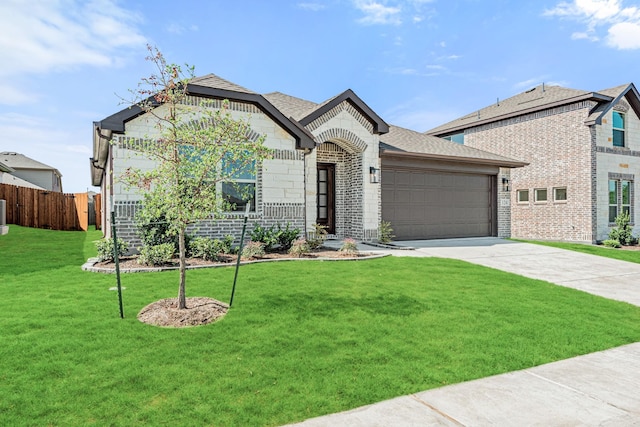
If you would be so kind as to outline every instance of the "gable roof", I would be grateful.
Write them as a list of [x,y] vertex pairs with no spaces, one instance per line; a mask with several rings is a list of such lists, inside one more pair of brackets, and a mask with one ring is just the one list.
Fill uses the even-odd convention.
[[396,126],[390,126],[389,132],[381,137],[380,148],[381,155],[395,155],[417,157],[438,160],[452,160],[479,164],[494,165],[505,167],[521,167],[527,165],[528,163],[512,159],[433,136]]
[[1,162],[0,163],[0,172],[5,172],[9,173],[14,172],[14,169],[6,165]]
[[30,158],[22,154],[14,152],[2,152],[0,155],[0,162],[14,170],[38,170],[51,171],[61,178],[62,174],[55,168]]
[[348,102],[370,121],[376,134],[383,134],[388,132],[389,125],[349,88],[345,91],[319,104],[277,92],[264,95],[273,105],[294,119],[300,122],[301,125],[306,126],[343,102]]
[[596,92],[592,92],[542,84],[531,89],[504,100],[499,100],[493,104],[432,129],[425,133],[432,135],[444,135],[462,131],[465,129],[513,117],[577,102],[590,100],[598,103],[584,124],[600,124],[604,114],[611,109],[620,98],[627,95],[633,109],[640,115],[640,98],[634,85],[631,83]]

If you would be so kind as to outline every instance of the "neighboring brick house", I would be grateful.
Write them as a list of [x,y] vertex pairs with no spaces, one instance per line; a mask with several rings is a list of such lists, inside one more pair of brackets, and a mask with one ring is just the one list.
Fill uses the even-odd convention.
[[[0,161],[12,169],[11,175],[19,179],[13,179],[6,175],[4,183],[21,186],[43,189],[55,192],[62,192],[62,174],[55,168],[30,158],[22,154],[14,152],[2,152],[0,155]],[[32,185],[25,184],[24,180]]]
[[[372,110],[352,91],[348,90],[320,104],[278,93],[261,95],[211,74],[191,80],[188,86],[189,104],[198,106],[201,98],[213,99],[215,109],[225,99],[230,101],[230,110],[234,116],[250,119],[253,136],[266,135],[265,144],[273,150],[273,156],[259,164],[255,174],[242,181],[255,189],[249,224],[273,225],[290,223],[304,231],[312,231],[314,222],[326,226],[332,238],[352,237],[361,240],[376,240],[380,222],[387,212],[400,238],[450,237],[497,235],[504,236],[508,233],[509,213],[497,209],[499,197],[498,175],[499,169],[524,166],[522,162],[389,125]],[[130,143],[153,135],[157,132],[153,117],[137,108],[128,108],[94,123],[94,139],[91,172],[93,185],[100,186],[103,199],[103,230],[110,234],[110,211],[115,210],[117,218],[118,234],[136,244],[134,220],[142,196],[119,183],[118,176],[131,164],[142,167],[153,166],[150,161],[132,155]],[[227,234],[239,235],[243,213],[230,211],[221,221],[200,223],[191,231],[215,237]],[[432,215],[425,210],[426,194],[437,194],[423,184],[418,190],[415,183],[429,174],[442,183],[444,199]],[[414,200],[419,217],[403,217],[403,213]],[[431,215],[446,224],[445,232],[423,215]],[[480,183],[483,193],[466,184],[469,180]],[[479,216],[471,214],[474,208],[484,214]],[[416,191],[422,191],[423,196],[415,198]]]
[[639,224],[640,198],[636,197],[640,172],[640,100],[638,92],[632,83],[613,88],[594,92],[542,85],[432,129],[427,134],[446,138],[458,143],[529,162],[528,166],[511,171],[508,184],[511,189],[511,236],[517,238],[593,242],[606,239],[618,213],[629,212],[633,223]]

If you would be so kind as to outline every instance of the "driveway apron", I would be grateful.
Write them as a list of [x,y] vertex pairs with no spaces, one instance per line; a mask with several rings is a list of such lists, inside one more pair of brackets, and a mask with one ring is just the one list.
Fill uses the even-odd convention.
[[[629,345],[518,371],[430,390],[377,403],[348,411],[310,419],[295,425],[306,427],[337,426],[599,426],[640,426],[640,342]],[[493,238],[478,238],[403,242],[397,243],[416,250],[390,250],[361,246],[361,250],[371,252],[389,252],[396,256],[453,258],[580,290],[608,298],[640,306],[640,264],[631,263],[548,247]]]

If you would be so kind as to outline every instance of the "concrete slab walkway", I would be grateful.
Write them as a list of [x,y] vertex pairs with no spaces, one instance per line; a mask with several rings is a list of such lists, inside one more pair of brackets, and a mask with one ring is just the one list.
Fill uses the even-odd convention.
[[[344,412],[311,419],[295,425],[303,427],[348,426],[640,426],[640,342],[630,345],[548,364],[524,370],[444,387],[397,398]],[[608,298],[626,302],[640,306],[640,265],[543,246],[491,238],[399,242],[405,246],[412,246],[415,250],[391,250],[362,246],[361,249],[371,252],[389,252],[396,256],[413,256],[454,258],[578,289]]]

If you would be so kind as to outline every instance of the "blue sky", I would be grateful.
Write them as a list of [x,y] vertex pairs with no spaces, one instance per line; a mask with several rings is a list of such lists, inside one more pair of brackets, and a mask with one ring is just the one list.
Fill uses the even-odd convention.
[[0,151],[16,151],[60,169],[65,192],[83,192],[90,188],[89,161],[92,144],[92,123],[124,108],[118,96],[126,97],[140,79],[153,71],[145,60],[147,43],[158,47],[170,62],[194,65],[197,75],[212,73],[260,93],[278,91],[319,103],[350,88],[390,124],[423,131],[543,83],[594,91],[630,82],[640,83],[640,3],[627,0],[491,0],[215,0],[145,1],[3,0],[0,5]]

